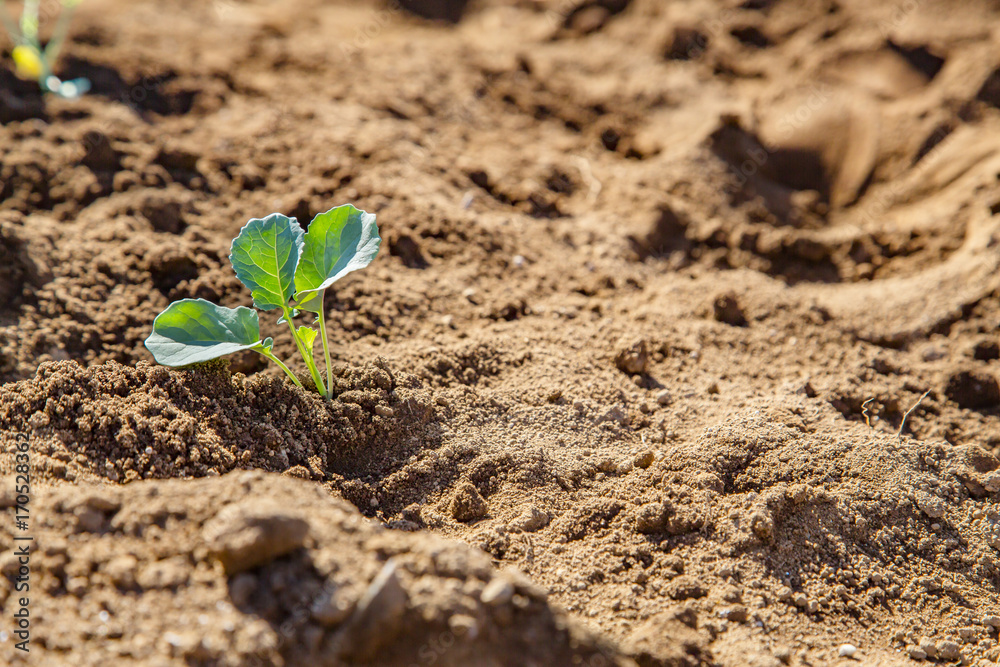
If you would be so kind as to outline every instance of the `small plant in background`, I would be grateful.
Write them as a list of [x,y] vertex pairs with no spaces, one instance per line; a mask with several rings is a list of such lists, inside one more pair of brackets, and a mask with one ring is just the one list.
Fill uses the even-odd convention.
[[19,22],[8,12],[5,0],[0,0],[0,17],[14,45],[12,56],[17,76],[24,79],[37,81],[41,89],[68,98],[75,98],[87,92],[90,87],[90,82],[84,78],[63,81],[53,74],[53,68],[66,37],[75,8],[83,0],[58,0],[61,9],[50,39],[43,49],[39,38],[40,15],[40,0],[25,0]]
[[[280,323],[288,323],[296,346],[310,372],[318,392],[325,398],[330,398],[328,387],[332,386],[332,371],[324,310],[325,290],[344,275],[368,265],[377,254],[381,242],[374,216],[347,204],[316,215],[305,233],[295,219],[276,213],[261,219],[250,219],[231,246],[230,260],[240,281],[251,290],[254,306],[263,311],[281,310]],[[249,307],[226,308],[202,299],[184,299],[172,303],[154,319],[153,331],[144,343],[159,364],[177,367],[200,363],[243,350],[254,350],[274,362],[301,388],[301,383],[291,370],[272,353],[273,339],[260,340],[258,313]],[[326,364],[326,384],[320,373],[313,352],[317,335],[321,340]],[[306,325],[296,327],[292,320],[303,311],[315,314],[317,328]]]

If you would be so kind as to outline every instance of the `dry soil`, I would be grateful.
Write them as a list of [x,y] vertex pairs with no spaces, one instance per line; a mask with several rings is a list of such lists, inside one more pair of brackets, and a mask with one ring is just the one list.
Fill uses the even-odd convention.
[[[88,0],[80,9],[59,71],[92,79],[93,92],[77,101],[49,98],[0,69],[0,501],[11,518],[0,523],[0,651],[11,664],[96,665],[827,665],[998,664],[1000,655],[1000,3],[994,1],[730,0],[540,0],[360,2],[305,0]],[[142,345],[155,315],[174,299],[199,296],[231,307],[250,303],[227,260],[230,241],[247,219],[280,210],[301,220],[346,201],[377,214],[384,245],[373,265],[338,282],[327,302],[337,377],[332,402],[297,388],[252,353],[190,372],[157,367]],[[32,640],[30,658],[13,649],[15,452],[25,435],[32,455]],[[277,354],[294,362],[291,338],[265,314]]]

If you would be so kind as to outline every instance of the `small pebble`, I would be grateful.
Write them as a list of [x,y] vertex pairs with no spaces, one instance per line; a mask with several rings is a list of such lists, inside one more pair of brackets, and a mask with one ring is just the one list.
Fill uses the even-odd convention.
[[480,598],[483,603],[490,606],[500,606],[505,604],[512,599],[515,591],[512,585],[507,581],[498,577],[490,581],[482,591]]
[[946,507],[944,501],[940,498],[923,490],[919,490],[914,493],[914,502],[921,511],[929,517],[933,519],[940,518],[945,515]]
[[202,539],[229,575],[235,575],[270,562],[303,546],[309,534],[310,524],[302,516],[275,503],[261,503],[252,498],[226,506],[202,527]]
[[68,593],[74,596],[82,598],[88,591],[90,587],[89,579],[85,577],[70,577],[65,586]]
[[923,361],[934,361],[947,357],[947,352],[942,348],[933,347],[926,349],[922,354]]
[[524,510],[521,515],[511,522],[510,527],[515,530],[519,530],[525,532],[534,532],[548,525],[550,518],[547,513],[535,507],[529,507]]
[[655,459],[655,451],[648,449],[634,456],[631,463],[636,467],[645,469],[651,466]]
[[838,655],[841,657],[853,657],[857,651],[856,647],[850,644],[842,644],[838,649]]
[[956,642],[950,641],[945,641],[938,644],[937,643],[938,655],[941,660],[948,661],[956,661],[962,658],[960,647]]
[[527,260],[521,255],[515,255],[512,261],[513,265],[518,268],[523,267]]
[[623,372],[632,375],[639,375],[644,374],[647,370],[649,359],[648,347],[646,341],[642,339],[623,339],[616,346],[618,350],[614,360],[617,367]]
[[748,614],[748,609],[743,605],[735,605],[734,607],[720,611],[720,616],[730,621],[741,623],[747,622]]

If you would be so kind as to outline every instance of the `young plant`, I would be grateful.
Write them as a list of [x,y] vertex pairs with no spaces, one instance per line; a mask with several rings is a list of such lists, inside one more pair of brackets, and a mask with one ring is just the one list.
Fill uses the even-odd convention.
[[19,22],[7,12],[5,0],[0,0],[0,18],[15,45],[12,52],[16,74],[23,79],[36,80],[43,91],[52,92],[65,98],[75,98],[87,92],[91,84],[85,77],[63,82],[53,74],[53,68],[66,37],[74,10],[82,0],[59,0],[61,8],[52,36],[46,46],[42,47],[39,35],[40,0],[25,0]]
[[[233,242],[229,258],[240,281],[251,290],[254,306],[262,311],[281,310],[279,324],[286,323],[319,393],[327,399],[332,385],[332,371],[324,310],[325,290],[344,275],[368,265],[378,253],[381,241],[374,216],[347,204],[316,215],[305,233],[295,219],[276,213],[261,219],[250,219]],[[166,366],[179,367],[207,361],[242,350],[253,350],[273,361],[301,388],[301,382],[288,367],[272,353],[273,339],[260,340],[258,312],[246,307],[225,308],[202,299],[184,299],[172,303],[154,319],[153,331],[144,343],[157,362]],[[317,335],[321,340],[325,358],[326,384],[312,352]],[[293,319],[302,311],[315,314],[318,329],[306,325],[294,326]]]

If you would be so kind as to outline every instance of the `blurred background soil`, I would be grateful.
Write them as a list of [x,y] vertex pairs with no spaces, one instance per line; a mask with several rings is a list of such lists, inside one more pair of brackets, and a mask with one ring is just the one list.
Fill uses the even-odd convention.
[[[79,100],[55,100],[0,69],[0,379],[0,505],[12,507],[14,436],[29,434],[36,480],[37,583],[31,664],[728,665],[903,665],[919,661],[991,665],[1000,661],[1000,8],[996,1],[588,0],[408,0],[404,4],[307,0],[87,1],[79,9],[59,72],[92,80],[93,92]],[[251,352],[198,372],[156,368],[142,345],[155,316],[172,300],[200,296],[232,307],[250,300],[228,264],[229,243],[247,219],[279,210],[302,221],[346,201],[378,215],[383,250],[369,268],[339,281],[327,299],[337,378],[334,402],[298,390]],[[0,604],[9,618],[16,561],[0,555]],[[296,358],[288,334],[265,315],[261,323],[283,359]]]

